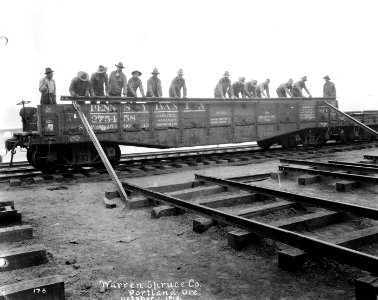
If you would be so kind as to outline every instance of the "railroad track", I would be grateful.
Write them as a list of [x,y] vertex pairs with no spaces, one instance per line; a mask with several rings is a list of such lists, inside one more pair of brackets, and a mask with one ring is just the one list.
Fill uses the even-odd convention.
[[[374,282],[378,282],[377,272],[378,268],[378,249],[373,246],[378,240],[378,206],[375,202],[375,193],[366,188],[364,196],[367,205],[356,204],[360,187],[378,184],[378,165],[355,162],[331,161],[324,162],[290,159],[281,159],[282,164],[277,172],[251,175],[225,179],[197,174],[194,181],[173,185],[144,188],[124,182],[123,187],[132,195],[130,207],[140,207],[140,203],[153,204],[152,200],[161,205],[153,207],[151,216],[157,218],[176,214],[180,211],[189,211],[201,216],[193,218],[193,231],[203,233],[212,226],[219,223],[232,225],[228,233],[228,245],[236,250],[241,250],[256,241],[256,234],[285,244],[278,253],[278,266],[291,272],[300,269],[306,261],[314,256],[328,258],[372,274],[356,279],[356,299],[377,299],[378,293]],[[349,194],[349,198],[356,194],[354,201],[338,201],[333,199],[340,199],[340,191],[345,196],[350,189],[355,191]],[[319,181],[328,186],[328,197],[321,196],[321,192],[316,185]],[[376,161],[378,156],[370,156],[364,157]],[[278,177],[283,188],[277,188]],[[298,185],[302,186],[299,194]],[[299,165],[307,168],[293,167]]]
[[[276,159],[282,157],[299,155],[302,157],[313,157],[339,151],[344,151],[367,148],[376,146],[376,143],[363,143],[349,145],[329,144],[321,148],[306,149],[302,148],[288,150],[284,150],[280,147],[273,147],[268,151],[263,151],[256,145],[248,145],[193,149],[161,151],[146,153],[123,154],[119,163],[115,168],[120,178],[151,175],[177,171],[186,168],[205,168],[214,165],[237,165]],[[105,169],[100,167],[86,167],[78,169],[68,169],[52,174],[44,174],[31,166],[26,162],[16,162],[10,168],[8,163],[0,163],[0,182],[10,182],[10,186],[17,186],[21,185],[21,181],[28,183],[39,183],[56,181],[58,182],[71,179],[78,180],[90,180],[103,179],[107,177]]]

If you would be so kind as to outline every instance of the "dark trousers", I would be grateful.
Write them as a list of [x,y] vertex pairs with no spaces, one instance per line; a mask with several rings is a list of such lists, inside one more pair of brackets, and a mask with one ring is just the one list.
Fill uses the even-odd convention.
[[283,97],[287,98],[287,96],[286,91],[278,90],[279,89],[276,90],[278,97]]
[[41,97],[40,104],[45,105],[52,104],[56,104],[56,96],[57,95],[49,93],[51,94],[41,94]]
[[299,88],[293,87],[292,93],[293,95],[293,97],[303,97],[302,93],[300,92],[302,91],[297,89]]
[[256,95],[258,98],[262,98],[262,94],[260,89],[256,89]]

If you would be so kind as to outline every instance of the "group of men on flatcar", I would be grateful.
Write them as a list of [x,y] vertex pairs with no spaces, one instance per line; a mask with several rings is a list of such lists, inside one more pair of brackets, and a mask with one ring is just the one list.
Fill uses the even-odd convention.
[[[238,81],[232,84],[228,77],[231,75],[226,70],[222,77],[218,82],[214,90],[214,97],[225,99],[227,94],[231,98],[270,98],[269,87],[270,79],[266,79],[263,83],[257,84],[257,81],[253,79],[245,83],[245,77],[239,77]],[[291,78],[285,83],[280,84],[276,91],[278,98],[287,97],[304,97],[303,88],[311,98],[312,97],[306,86],[307,76],[303,76],[300,80],[293,84],[293,80]],[[336,98],[336,91],[335,84],[330,81],[330,77],[327,75],[322,78],[326,81],[323,87],[323,97]]]
[[[143,97],[154,97],[158,98],[162,97],[162,88],[160,79],[158,77],[159,71],[155,67],[151,73],[152,75],[147,82],[147,92],[145,94],[142,82],[139,77],[143,74],[140,71],[136,70],[131,73],[132,77],[127,81],[126,75],[123,72],[124,67],[122,61],[116,65],[116,70],[112,71],[108,77],[106,66],[100,65],[95,73],[89,77],[88,73],[81,71],[72,79],[69,89],[70,95],[75,97],[82,96],[98,96],[121,97],[122,95],[128,97],[137,97],[137,92],[138,88]],[[239,77],[238,81],[232,84],[229,78],[230,73],[226,70],[222,77],[218,82],[214,90],[214,97],[225,99],[227,95],[231,98],[270,98],[269,88],[270,78],[258,84],[256,80],[251,80],[245,83],[245,77]],[[46,76],[39,81],[39,90],[41,93],[41,104],[56,104],[56,86],[53,77],[53,70],[46,67],[45,72]],[[304,97],[303,88],[311,98],[312,97],[306,86],[307,77],[303,76],[299,81],[293,84],[293,80],[289,79],[286,83],[281,84],[276,90],[278,97]],[[169,90],[169,97],[176,98],[181,98],[181,89],[183,92],[183,97],[186,98],[187,94],[187,90],[185,80],[183,77],[183,70],[179,69],[176,76],[172,81]],[[323,87],[323,97],[336,97],[336,91],[334,83],[330,81],[329,75],[323,77],[326,81]]]

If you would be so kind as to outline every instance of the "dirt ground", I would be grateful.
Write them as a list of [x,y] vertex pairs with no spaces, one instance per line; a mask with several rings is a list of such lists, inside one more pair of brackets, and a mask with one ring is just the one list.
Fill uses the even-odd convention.
[[[120,200],[115,209],[105,209],[102,203],[105,189],[114,189],[110,181],[83,183],[71,182],[62,183],[67,189],[51,190],[46,189],[60,184],[27,185],[13,189],[4,184],[0,185],[0,200],[14,200],[16,209],[22,213],[23,223],[33,225],[34,239],[10,244],[0,244],[0,249],[16,248],[27,245],[42,244],[48,248],[48,263],[40,266],[0,273],[0,286],[50,275],[62,275],[65,281],[66,299],[149,299],[160,300],[177,299],[215,299],[354,299],[354,280],[366,273],[326,259],[320,259],[306,263],[303,269],[294,274],[278,269],[277,252],[282,245],[266,239],[260,240],[243,251],[236,252],[227,245],[226,231],[220,227],[214,227],[202,234],[192,232],[193,214],[187,213],[179,216],[151,219],[150,214],[151,208],[123,210]],[[188,170],[177,173],[127,179],[128,182],[142,186],[162,185],[194,180],[194,173],[225,177],[278,171],[278,160],[262,163],[236,167],[221,167],[198,170]],[[377,186],[368,186],[357,189],[351,193],[338,193],[333,196],[334,187],[330,183],[314,185],[313,192],[322,197],[378,208],[377,195]],[[354,161],[362,160],[364,154],[378,153],[375,149],[329,154],[325,158]],[[293,181],[283,180],[275,183],[278,188],[301,191],[300,187]],[[378,256],[376,244],[369,246],[370,252]]]

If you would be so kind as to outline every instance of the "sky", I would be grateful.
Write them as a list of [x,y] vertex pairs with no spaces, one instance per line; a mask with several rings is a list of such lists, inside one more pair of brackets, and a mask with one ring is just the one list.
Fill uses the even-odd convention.
[[141,77],[145,88],[153,68],[158,68],[163,89],[163,96],[168,96],[168,88],[178,69],[182,67],[187,85],[189,98],[212,98],[215,85],[226,69],[230,71],[232,83],[241,76],[261,82],[270,77],[271,96],[276,96],[275,91],[278,85],[292,78],[294,82],[304,75],[308,77],[307,86],[313,97],[322,96],[323,77],[328,74],[336,85],[339,106],[343,111],[360,110],[378,110],[377,74],[378,66],[378,46],[377,37],[378,19],[376,15],[378,4],[377,0],[343,1],[319,0],[269,0],[259,1],[191,0],[85,1],[32,0],[10,1],[0,0],[0,35],[9,38],[5,46],[5,39],[0,39],[0,95],[2,106],[0,113],[0,129],[20,127],[19,106],[15,105],[22,100],[30,101],[32,106],[38,105],[40,100],[38,84],[44,73],[46,67],[53,68],[57,89],[57,97],[67,94],[71,80],[80,71],[95,72],[100,64],[108,66],[108,73],[116,69],[115,64],[123,62],[127,79],[132,71],[138,69],[143,73]]

